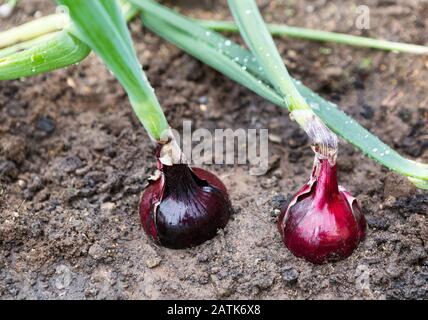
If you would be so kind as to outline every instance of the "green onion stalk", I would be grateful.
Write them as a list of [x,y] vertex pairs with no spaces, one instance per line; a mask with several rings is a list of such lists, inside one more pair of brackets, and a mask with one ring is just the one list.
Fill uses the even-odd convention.
[[131,104],[136,115],[152,139],[163,144],[168,141],[170,128],[154,92],[144,73],[133,48],[131,38],[121,12],[119,11],[115,1],[58,0],[59,3],[67,6],[73,23],[68,24],[67,31],[81,40],[94,50],[121,83],[128,95]]
[[318,157],[327,158],[331,163],[335,164],[338,147],[338,140],[336,135],[324,125],[324,124],[314,112],[308,103],[295,86],[266,26],[257,6],[255,2],[250,0],[235,1],[230,0],[229,5],[242,36],[266,75],[278,93],[280,93],[284,101],[291,113],[290,115],[305,131],[312,142],[312,147]]

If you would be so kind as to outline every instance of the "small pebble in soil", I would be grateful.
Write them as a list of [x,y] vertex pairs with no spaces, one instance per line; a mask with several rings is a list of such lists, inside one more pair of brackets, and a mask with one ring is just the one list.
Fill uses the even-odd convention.
[[28,189],[33,192],[35,192],[39,191],[43,188],[44,184],[44,182],[42,178],[40,176],[36,175],[35,175],[31,181],[32,182],[28,185]]
[[366,119],[372,119],[374,116],[374,109],[370,106],[364,103],[362,106],[362,111],[360,112],[361,116],[362,116]]
[[102,204],[101,204],[100,208],[102,213],[107,214],[109,214],[115,209],[116,205],[115,203],[111,202],[106,202]]
[[56,277],[54,283],[55,287],[59,290],[65,289],[68,288],[72,281],[72,274],[70,269],[65,265],[61,265],[56,268]]
[[26,159],[28,148],[26,142],[23,138],[17,136],[7,135],[2,135],[0,141],[0,156],[4,156],[9,160],[14,162],[18,164],[22,163]]
[[276,194],[272,197],[271,204],[274,209],[281,209],[286,202],[288,202],[288,199],[282,194]]
[[197,258],[198,262],[202,263],[206,263],[210,261],[211,259],[210,255],[207,253],[202,253],[198,254]]
[[17,183],[18,185],[21,189],[25,189],[27,185],[27,182],[25,180],[19,179]]
[[198,101],[200,104],[204,104],[206,105],[208,101],[207,95],[206,97],[205,95],[200,97],[199,97]]
[[36,203],[40,203],[45,201],[49,199],[50,195],[49,191],[48,190],[44,190],[42,191],[36,195],[34,199]]
[[303,153],[299,150],[290,150],[290,152],[288,156],[288,159],[290,163],[295,163],[299,161],[303,156]]
[[59,164],[59,169],[65,172],[65,173],[69,173],[73,172],[77,169],[83,167],[84,165],[81,159],[76,156],[69,156],[71,157],[64,158]]
[[98,260],[104,258],[106,253],[105,249],[98,244],[96,243],[90,247],[88,253],[93,259]]
[[235,287],[234,283],[232,279],[226,279],[221,281],[216,277],[212,275],[210,277],[211,281],[214,285],[215,290],[216,288],[217,297],[220,298],[225,298],[231,296],[235,291]]
[[18,175],[18,171],[15,164],[11,161],[1,161],[0,159],[0,178],[10,178],[15,179]]
[[8,18],[12,14],[14,7],[8,3],[3,3],[5,4],[0,5],[0,18]]
[[85,290],[85,293],[84,293],[86,297],[93,297],[97,295],[99,291],[99,289],[97,288],[89,288]]
[[279,216],[281,212],[280,209],[276,209],[272,210],[270,214],[272,216],[270,217],[275,217],[275,218]]
[[282,143],[282,138],[280,136],[272,134],[269,134],[268,137],[269,141],[275,143],[279,144]]
[[285,284],[289,285],[293,285],[296,284],[299,276],[299,272],[295,269],[291,267],[286,267],[282,273],[282,278]]
[[386,230],[389,228],[390,224],[389,220],[387,218],[383,217],[379,217],[367,215],[366,217],[367,223],[368,224],[370,228],[374,228],[380,230]]
[[158,257],[153,257],[155,258],[148,258],[145,262],[147,267],[151,269],[155,268],[155,267],[159,266],[162,261],[162,259]]
[[37,119],[36,124],[36,129],[37,129],[46,133],[46,134],[50,134],[54,132],[55,130],[55,125],[53,121],[50,117],[43,116],[39,116]]

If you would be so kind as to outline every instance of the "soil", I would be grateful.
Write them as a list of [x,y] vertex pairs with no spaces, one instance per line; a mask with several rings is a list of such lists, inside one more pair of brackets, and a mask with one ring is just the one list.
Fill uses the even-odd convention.
[[[270,171],[264,176],[251,176],[247,166],[208,166],[228,187],[235,212],[227,227],[213,239],[196,248],[177,251],[155,246],[143,234],[137,210],[140,193],[155,167],[150,140],[133,114],[123,90],[94,54],[77,66],[23,80],[0,82],[0,298],[5,299],[107,299],[223,298],[230,299],[428,299],[428,195],[364,156],[350,145],[342,142],[339,160],[339,180],[360,201],[368,222],[367,238],[349,259],[336,263],[317,266],[294,257],[283,245],[276,227],[278,210],[307,179],[312,163],[312,153],[302,132],[289,118],[287,113],[209,68],[141,27],[139,21],[132,21],[131,28],[139,56],[172,126],[180,130],[183,119],[192,120],[194,128],[268,128],[272,138],[269,145]],[[424,57],[288,39],[277,39],[278,46],[293,75],[324,96],[334,102],[403,155],[428,163],[427,127],[428,119],[428,59]],[[381,0],[366,1],[370,8],[370,29],[361,31],[354,27],[356,1],[267,1],[259,1],[266,20],[322,29],[423,44],[428,44],[428,5],[427,1]],[[200,18],[231,18],[225,0],[217,1],[174,1],[173,5],[186,14]],[[0,20],[1,30],[55,11],[54,3],[40,0],[21,1],[11,18]]]

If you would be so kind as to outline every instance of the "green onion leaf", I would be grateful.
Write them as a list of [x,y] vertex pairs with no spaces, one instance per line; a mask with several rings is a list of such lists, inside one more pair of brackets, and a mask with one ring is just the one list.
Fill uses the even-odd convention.
[[421,189],[428,190],[428,180],[423,180],[415,178],[409,177],[408,178],[416,187]]
[[[6,80],[32,76],[68,66],[79,62],[88,56],[90,52],[89,47],[74,36],[65,31],[52,33],[38,40],[32,40],[28,43],[20,44],[29,49],[14,54],[1,57],[0,51],[0,80]],[[16,44],[13,49],[19,49]],[[35,45],[32,44],[36,41]]]
[[[388,51],[400,52],[418,54],[428,54],[428,47],[426,46],[390,41],[385,40],[339,33],[299,27],[290,26],[283,24],[268,24],[267,27],[272,36],[286,36],[292,38],[310,40],[315,41],[336,43],[358,47],[376,49]],[[237,24],[231,21],[209,20],[194,20],[199,24],[214,31],[225,32],[238,32],[239,30]]]
[[64,20],[65,18],[63,14],[54,14],[29,22],[6,31],[0,32],[0,49],[22,42],[30,40],[46,34],[51,32],[58,31],[62,30],[64,26]]
[[278,52],[271,36],[267,29],[258,9],[254,1],[240,0],[239,1],[229,0],[229,6],[238,25],[242,36],[264,71],[270,82],[283,97],[288,105],[290,111],[297,109],[310,109],[306,102],[297,90],[293,83],[282,59]]
[[[279,93],[271,87],[262,69],[255,60],[252,54],[232,41],[213,31],[203,27],[198,24],[166,7],[149,0],[130,0],[142,10],[142,20],[144,25],[173,44],[237,82],[247,87],[273,103],[283,108],[287,108],[287,106]],[[358,148],[365,154],[390,169],[403,175],[423,180],[428,180],[428,166],[403,157],[360,125],[353,119],[338,109],[336,105],[324,99],[298,81],[293,80],[298,90],[315,112],[330,129],[344,139]]]
[[162,135],[168,131],[169,126],[162,111],[153,89],[148,81],[136,56],[126,24],[119,7],[115,1],[107,0],[88,1],[86,0],[58,0],[58,2],[67,6],[73,21],[73,27],[69,30],[92,48],[119,80],[125,89],[135,112],[137,116],[152,138],[158,141],[162,139]]
[[326,157],[331,161],[336,161],[338,146],[338,141],[337,136],[332,133],[312,110],[308,103],[302,96],[294,84],[270,34],[254,0],[228,0],[229,5],[243,37],[262,68],[265,72],[265,75],[276,90],[281,95],[291,112],[292,118],[304,129],[311,141],[312,147],[317,156]]
[[[58,35],[58,31],[62,31],[70,21],[65,14],[53,14],[51,15],[34,20],[0,33],[0,58],[4,58],[8,57],[0,66],[0,80],[9,80],[18,78],[31,76],[65,67],[69,65],[77,63],[86,58],[90,50],[88,46],[75,37],[70,42],[67,34]],[[124,0],[120,0],[121,8],[123,14],[127,21],[133,18],[140,11],[135,6]],[[37,66],[21,61],[31,59],[35,52],[41,52],[48,53],[49,57],[38,59]],[[16,53],[20,54],[16,56],[11,56]],[[58,47],[64,47],[61,49],[55,49]],[[29,53],[24,51],[30,49]],[[9,71],[13,68],[13,72]]]

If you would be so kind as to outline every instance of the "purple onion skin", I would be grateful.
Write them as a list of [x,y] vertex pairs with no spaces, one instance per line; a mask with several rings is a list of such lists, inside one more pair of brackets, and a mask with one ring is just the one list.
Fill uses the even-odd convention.
[[139,210],[143,228],[148,236],[157,244],[174,249],[181,249],[196,246],[214,237],[219,229],[224,228],[227,224],[232,211],[230,201],[225,186],[214,174],[199,168],[191,168],[184,164],[176,164],[171,166],[159,165],[161,176],[158,180],[151,182],[142,195]]
[[295,255],[315,264],[320,264],[342,260],[350,256],[365,236],[366,222],[357,200],[341,187],[338,186],[337,180],[336,165],[331,166],[327,160],[321,160],[318,178],[312,177],[306,185],[302,187],[294,197],[288,208],[283,208],[279,217],[278,226],[285,246]]

